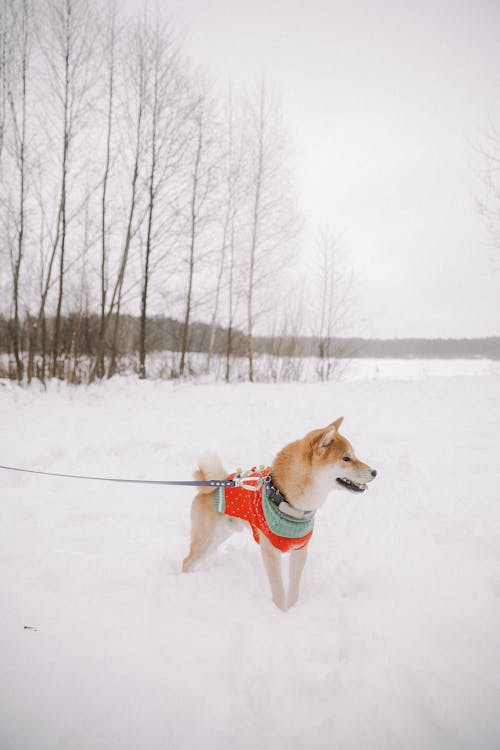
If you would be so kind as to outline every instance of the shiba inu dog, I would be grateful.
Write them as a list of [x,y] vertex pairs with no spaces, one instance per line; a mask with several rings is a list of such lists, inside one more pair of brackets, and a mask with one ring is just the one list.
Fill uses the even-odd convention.
[[[313,430],[300,439],[286,445],[277,455],[270,467],[253,468],[246,472],[239,472],[229,476],[236,486],[228,488],[203,487],[198,491],[191,508],[192,531],[190,552],[183,562],[183,571],[188,573],[198,561],[218,547],[233,531],[249,525],[260,548],[274,603],[284,612],[298,601],[300,580],[306,560],[308,543],[312,535],[315,512],[325,501],[330,491],[335,489],[361,493],[368,489],[367,484],[378,474],[375,470],[358,459],[351,444],[339,431],[343,417],[323,428]],[[201,458],[194,478],[200,480],[222,479],[228,475],[217,455],[210,453]],[[289,587],[286,593],[281,572],[281,555],[290,551]]]

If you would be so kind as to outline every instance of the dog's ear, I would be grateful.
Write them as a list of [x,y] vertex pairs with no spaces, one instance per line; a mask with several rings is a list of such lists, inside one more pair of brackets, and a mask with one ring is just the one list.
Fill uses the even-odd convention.
[[319,445],[320,448],[326,447],[331,444],[333,440],[336,433],[337,432],[333,429],[328,429],[327,427],[327,430],[323,435],[320,440]]
[[319,447],[326,447],[331,444],[342,423],[344,418],[340,417],[329,425],[324,431],[319,443]]
[[343,422],[344,418],[345,417],[341,416],[330,425],[330,427],[334,427],[337,432],[340,428]]

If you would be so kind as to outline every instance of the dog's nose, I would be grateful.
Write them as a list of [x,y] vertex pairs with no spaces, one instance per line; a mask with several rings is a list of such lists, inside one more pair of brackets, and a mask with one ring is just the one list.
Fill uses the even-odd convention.
[[371,472],[372,477],[375,478],[377,475],[377,471],[373,469]]

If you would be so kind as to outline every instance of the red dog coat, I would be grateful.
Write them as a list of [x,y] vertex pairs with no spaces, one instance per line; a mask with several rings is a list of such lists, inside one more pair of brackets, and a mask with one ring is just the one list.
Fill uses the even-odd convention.
[[[216,511],[245,520],[250,524],[256,542],[260,542],[259,531],[267,537],[274,547],[283,552],[300,549],[306,546],[312,536],[314,517],[300,518],[294,518],[283,513],[279,509],[268,497],[265,483],[256,491],[251,490],[244,487],[221,487],[216,489],[214,506]],[[270,466],[260,472],[255,467],[241,476],[247,478],[260,477],[264,478],[270,474]],[[237,473],[233,473],[227,479],[233,479]]]

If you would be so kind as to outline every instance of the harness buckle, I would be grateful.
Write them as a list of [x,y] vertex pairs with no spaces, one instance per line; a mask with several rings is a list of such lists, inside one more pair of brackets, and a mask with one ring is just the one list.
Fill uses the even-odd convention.
[[233,485],[240,488],[254,492],[259,491],[262,486],[270,481],[270,477],[263,477],[260,473],[255,475],[245,476],[237,475],[233,480],[235,484]]

